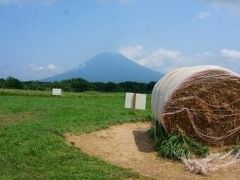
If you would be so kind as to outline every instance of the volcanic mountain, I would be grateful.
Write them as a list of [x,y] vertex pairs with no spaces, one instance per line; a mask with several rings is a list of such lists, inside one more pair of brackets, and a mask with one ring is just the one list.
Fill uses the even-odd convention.
[[124,56],[118,53],[102,53],[92,58],[81,65],[77,68],[49,78],[42,80],[45,81],[58,81],[70,79],[75,78],[81,78],[85,79],[90,82],[123,82],[128,81],[145,82],[156,81],[160,79],[162,75],[161,73],[152,70],[142,66],[136,63]]

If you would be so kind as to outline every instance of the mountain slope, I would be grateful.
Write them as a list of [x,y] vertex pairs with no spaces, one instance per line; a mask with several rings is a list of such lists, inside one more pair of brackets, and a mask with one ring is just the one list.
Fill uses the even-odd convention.
[[59,81],[74,78],[80,77],[87,80],[91,82],[122,82],[129,81],[146,82],[155,81],[159,80],[162,75],[159,73],[142,66],[130,60],[124,56],[120,54],[116,53],[103,53],[96,56],[89,60],[78,68],[46,79],[43,81]]

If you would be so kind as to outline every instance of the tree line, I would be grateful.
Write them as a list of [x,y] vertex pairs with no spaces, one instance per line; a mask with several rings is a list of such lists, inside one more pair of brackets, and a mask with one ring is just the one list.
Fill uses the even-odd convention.
[[53,88],[60,88],[65,91],[68,92],[83,92],[88,91],[109,92],[130,92],[147,93],[151,93],[153,88],[155,84],[155,82],[144,83],[134,82],[125,82],[117,83],[111,82],[105,83],[97,82],[95,83],[89,82],[81,78],[78,78],[67,80],[51,82],[27,81],[21,81],[13,77],[9,77],[5,79],[0,79],[0,88],[9,89],[15,89],[36,90],[50,90]]

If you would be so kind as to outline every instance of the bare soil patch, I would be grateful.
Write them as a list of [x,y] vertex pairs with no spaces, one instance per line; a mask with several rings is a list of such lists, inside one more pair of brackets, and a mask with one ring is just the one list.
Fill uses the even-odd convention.
[[79,148],[85,153],[99,157],[106,161],[118,166],[131,169],[137,172],[142,175],[154,178],[155,179],[173,180],[178,179],[211,179],[224,180],[226,179],[231,180],[240,179],[240,168],[239,166],[214,173],[208,176],[202,176],[189,173],[186,171],[183,164],[179,162],[176,162],[164,159],[158,156],[154,148],[154,144],[147,132],[150,127],[150,123],[136,123],[134,124],[130,123],[128,124],[118,125],[110,127],[110,128],[91,133],[92,134],[85,134],[78,136],[70,134],[66,134],[66,138],[67,142],[74,145]]

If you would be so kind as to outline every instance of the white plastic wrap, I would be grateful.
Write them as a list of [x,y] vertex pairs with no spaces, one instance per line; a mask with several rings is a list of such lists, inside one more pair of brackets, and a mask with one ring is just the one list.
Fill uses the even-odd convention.
[[[166,131],[176,128],[179,132],[195,138],[210,145],[234,145],[231,143],[238,143],[240,135],[240,108],[240,75],[230,70],[221,67],[209,65],[204,66],[186,67],[173,70],[163,77],[154,87],[152,94],[152,105],[154,120],[161,123]],[[235,165],[240,163],[240,152],[234,153],[231,151],[225,154],[211,154],[205,158],[193,159],[186,157],[180,157],[186,167],[190,172],[205,175],[209,173]],[[199,128],[195,123],[199,121],[203,128]],[[185,110],[187,113],[186,117],[182,114]],[[157,122],[155,125],[155,130],[157,130],[158,124]],[[199,115],[205,118],[195,118]],[[171,116],[170,121],[166,116]],[[157,137],[157,131],[155,131],[155,137]],[[191,127],[193,131],[188,131]],[[180,125],[184,123],[184,127]],[[217,101],[221,99],[224,101]],[[181,99],[182,101],[177,101]]]
[[162,115],[164,112],[164,108],[166,104],[170,99],[173,94],[180,86],[182,84],[192,77],[199,73],[206,71],[213,70],[218,70],[227,72],[231,75],[240,77],[239,74],[225,68],[220,67],[211,65],[201,65],[203,66],[199,66],[187,67],[175,69],[171,71],[167,74],[159,81],[156,84],[152,92],[152,106],[154,119],[160,121],[164,127],[164,123],[162,119]]

